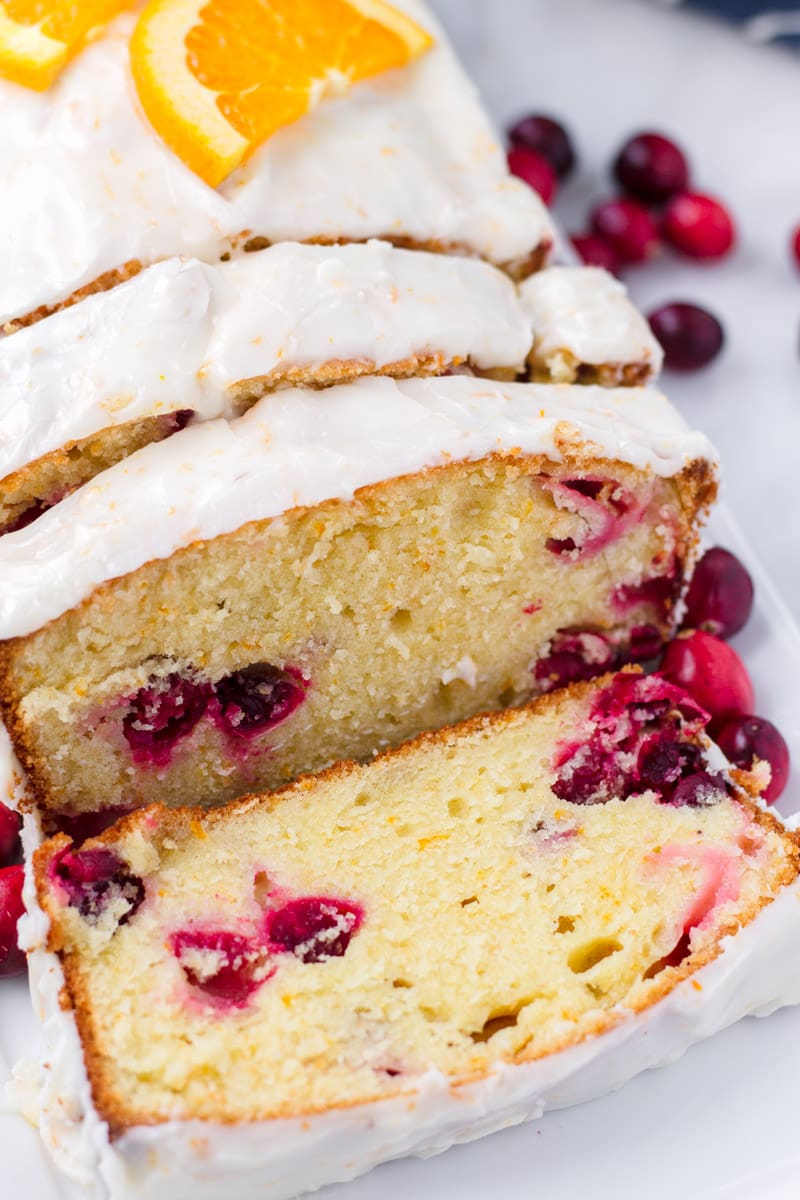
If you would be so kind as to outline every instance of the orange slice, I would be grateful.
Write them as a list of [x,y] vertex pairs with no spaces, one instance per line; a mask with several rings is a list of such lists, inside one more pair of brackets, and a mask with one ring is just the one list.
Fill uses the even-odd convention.
[[150,0],[142,13],[131,42],[131,66],[140,101],[151,124],[173,151],[210,186],[217,186],[244,158],[276,131],[303,115],[327,93],[343,91],[349,84],[409,62],[432,44],[431,36],[400,11],[381,0]]
[[132,0],[74,0],[70,4],[60,0],[6,0],[0,4],[0,75],[12,81],[37,90],[46,90],[70,59],[80,50],[94,31],[120,12],[132,6]]

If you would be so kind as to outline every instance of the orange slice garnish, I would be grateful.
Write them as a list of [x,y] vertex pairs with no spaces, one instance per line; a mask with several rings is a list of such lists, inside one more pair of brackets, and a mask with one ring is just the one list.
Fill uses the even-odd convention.
[[82,47],[95,30],[101,27],[120,12],[132,6],[132,0],[75,0],[67,4],[62,0],[6,0],[0,4],[0,75],[16,83],[38,90],[46,90],[62,69]]
[[149,0],[131,40],[131,68],[143,109],[157,133],[196,174],[215,187],[267,138],[314,107],[326,93],[343,91],[348,85],[391,68],[402,67],[433,44],[430,35],[401,12],[381,0]]

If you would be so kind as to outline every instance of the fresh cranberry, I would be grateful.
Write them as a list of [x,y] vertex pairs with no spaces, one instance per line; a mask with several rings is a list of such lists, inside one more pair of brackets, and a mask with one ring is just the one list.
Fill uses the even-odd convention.
[[663,348],[665,365],[672,370],[692,371],[706,366],[717,357],[724,343],[724,331],[718,319],[706,309],[688,302],[672,302],[661,307],[650,314],[648,319],[653,333]]
[[603,268],[613,274],[618,275],[622,268],[622,262],[619,255],[611,242],[598,234],[588,233],[571,235],[570,240],[581,260],[585,264]]
[[723,752],[732,764],[747,770],[752,769],[754,757],[767,762],[771,770],[770,783],[762,795],[767,802],[774,803],[783,792],[788,781],[790,766],[790,757],[788,745],[779,731],[771,722],[756,716],[743,716],[727,721],[717,733],[716,739]]
[[0,802],[0,867],[10,864],[17,858],[20,848],[19,834],[21,826],[21,820],[18,814]]
[[750,574],[736,556],[726,549],[716,547],[707,551],[697,564],[686,598],[686,612],[684,622],[685,627],[702,629],[726,640],[743,628],[752,613],[754,589]]
[[299,673],[291,668],[282,669],[268,663],[254,663],[222,678],[213,687],[220,706],[219,721],[227,732],[244,738],[258,735],[274,727],[289,717],[304,702],[307,684]]
[[178,959],[190,984],[204,992],[210,999],[237,1007],[243,1006],[260,986],[273,974],[275,969],[267,966],[266,952],[260,945],[241,935],[225,930],[207,932],[187,929],[174,934],[171,939],[171,948]]
[[716,803],[726,795],[724,780],[719,776],[713,775],[706,771],[699,771],[683,778],[678,782],[668,803],[678,806],[704,807]]
[[622,148],[614,164],[614,175],[624,190],[630,194],[648,203],[661,203],[688,186],[689,170],[686,158],[681,150],[673,141],[657,133],[645,132],[632,137]]
[[26,965],[24,953],[19,948],[17,936],[17,923],[25,911],[22,896],[24,877],[24,869],[20,864],[0,869],[0,978],[9,977],[23,973]]
[[555,197],[557,186],[557,176],[548,160],[539,153],[521,146],[513,147],[508,153],[508,165],[511,172],[522,180],[538,193],[544,203],[549,206]]
[[575,152],[569,135],[562,124],[550,117],[534,113],[521,119],[510,128],[508,136],[512,147],[522,147],[535,152],[547,160],[560,180],[566,178],[575,166]]
[[800,224],[798,224],[793,231],[791,239],[791,245],[792,253],[796,264],[800,269]]
[[592,211],[591,218],[592,229],[610,243],[623,263],[641,263],[653,256],[659,247],[658,230],[654,219],[645,207],[636,201],[626,197],[620,197],[603,202]]
[[672,197],[665,210],[662,225],[663,236],[668,243],[686,256],[697,259],[717,259],[725,256],[732,248],[736,239],[735,225],[726,208],[714,197],[697,192],[683,191]]
[[323,896],[317,897],[311,896],[298,898],[267,914],[266,930],[272,952],[290,952],[306,964],[344,955],[352,937],[363,921],[363,909],[353,902]]
[[174,672],[167,676],[153,681],[128,700],[130,710],[123,720],[123,731],[131,750],[134,762],[164,767],[169,761],[176,744],[191,733],[206,711],[210,690],[207,684],[194,678]]
[[662,676],[685,689],[696,702],[718,722],[734,716],[751,714],[754,703],[753,687],[745,667],[738,655],[726,642],[707,632],[697,630],[676,637],[667,648],[661,668]]
[[134,914],[145,898],[144,883],[115,852],[105,847],[97,847],[76,851],[67,846],[54,856],[50,865],[50,876],[54,883],[65,892],[70,906],[77,908],[80,916],[91,923],[96,922],[111,903],[124,901],[128,908],[118,918],[118,924],[125,924]]

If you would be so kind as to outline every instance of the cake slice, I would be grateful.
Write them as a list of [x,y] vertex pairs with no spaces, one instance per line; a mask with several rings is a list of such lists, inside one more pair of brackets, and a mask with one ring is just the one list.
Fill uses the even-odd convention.
[[526,280],[520,287],[520,301],[533,329],[534,339],[529,359],[531,378],[542,382],[585,383],[607,386],[640,385],[654,379],[662,368],[663,352],[644,318],[628,298],[625,285],[601,268],[560,266],[550,268]]
[[285,243],[227,262],[210,265],[194,260],[170,259],[153,266],[127,282],[46,318],[0,343],[0,534],[22,527],[84,482],[146,444],[166,438],[190,421],[238,414],[264,393],[289,383],[323,386],[371,373],[405,376],[434,374],[454,369],[515,373],[523,368],[531,343],[530,328],[508,278],[484,262],[393,248],[384,242],[331,247]]
[[168,1194],[176,1200],[276,1200],[363,1172],[381,1161],[411,1153],[426,1154],[617,1087],[640,1070],[671,1061],[693,1043],[745,1014],[800,1000],[796,963],[800,940],[797,840],[732,781],[723,758],[701,733],[706,718],[686,693],[658,678],[625,673],[542,698],[526,709],[484,717],[415,741],[364,766],[345,763],[274,795],[252,796],[216,812],[155,807],[133,815],[80,848],[61,835],[35,852],[28,884],[28,943],[33,990],[46,1035],[40,1128],[63,1167],[117,1200]]
[[715,491],[713,450],[656,392],[510,384],[455,376],[401,381],[368,378],[323,391],[287,389],[265,397],[237,421],[207,421],[139,451],[0,543],[0,706],[41,806],[73,813],[148,802],[215,804],[346,757],[362,758],[414,734],[655,653],[675,626],[674,608],[692,563],[700,523]]

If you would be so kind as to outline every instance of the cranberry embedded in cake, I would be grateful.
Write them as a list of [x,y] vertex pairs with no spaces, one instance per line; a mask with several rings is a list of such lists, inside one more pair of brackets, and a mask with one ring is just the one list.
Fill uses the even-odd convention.
[[219,725],[232,735],[247,738],[256,736],[281,723],[303,703],[309,684],[298,671],[292,668],[281,669],[269,663],[254,663],[220,679],[214,685],[214,693],[219,703]]
[[124,734],[135,762],[145,765],[164,766],[170,761],[175,746],[191,733],[206,711],[210,693],[209,684],[193,676],[176,673],[155,680],[126,701],[129,709],[122,721]]
[[50,865],[50,875],[58,893],[64,897],[67,904],[76,909],[81,917],[91,923],[99,921],[107,910],[111,909],[119,926],[131,919],[145,899],[144,881],[133,873],[114,850],[98,846],[75,851],[68,845],[54,856]]
[[303,962],[310,963],[344,955],[352,937],[363,921],[363,908],[353,902],[331,897],[313,897],[309,896],[292,900],[266,915],[266,932],[272,952],[290,952]]

